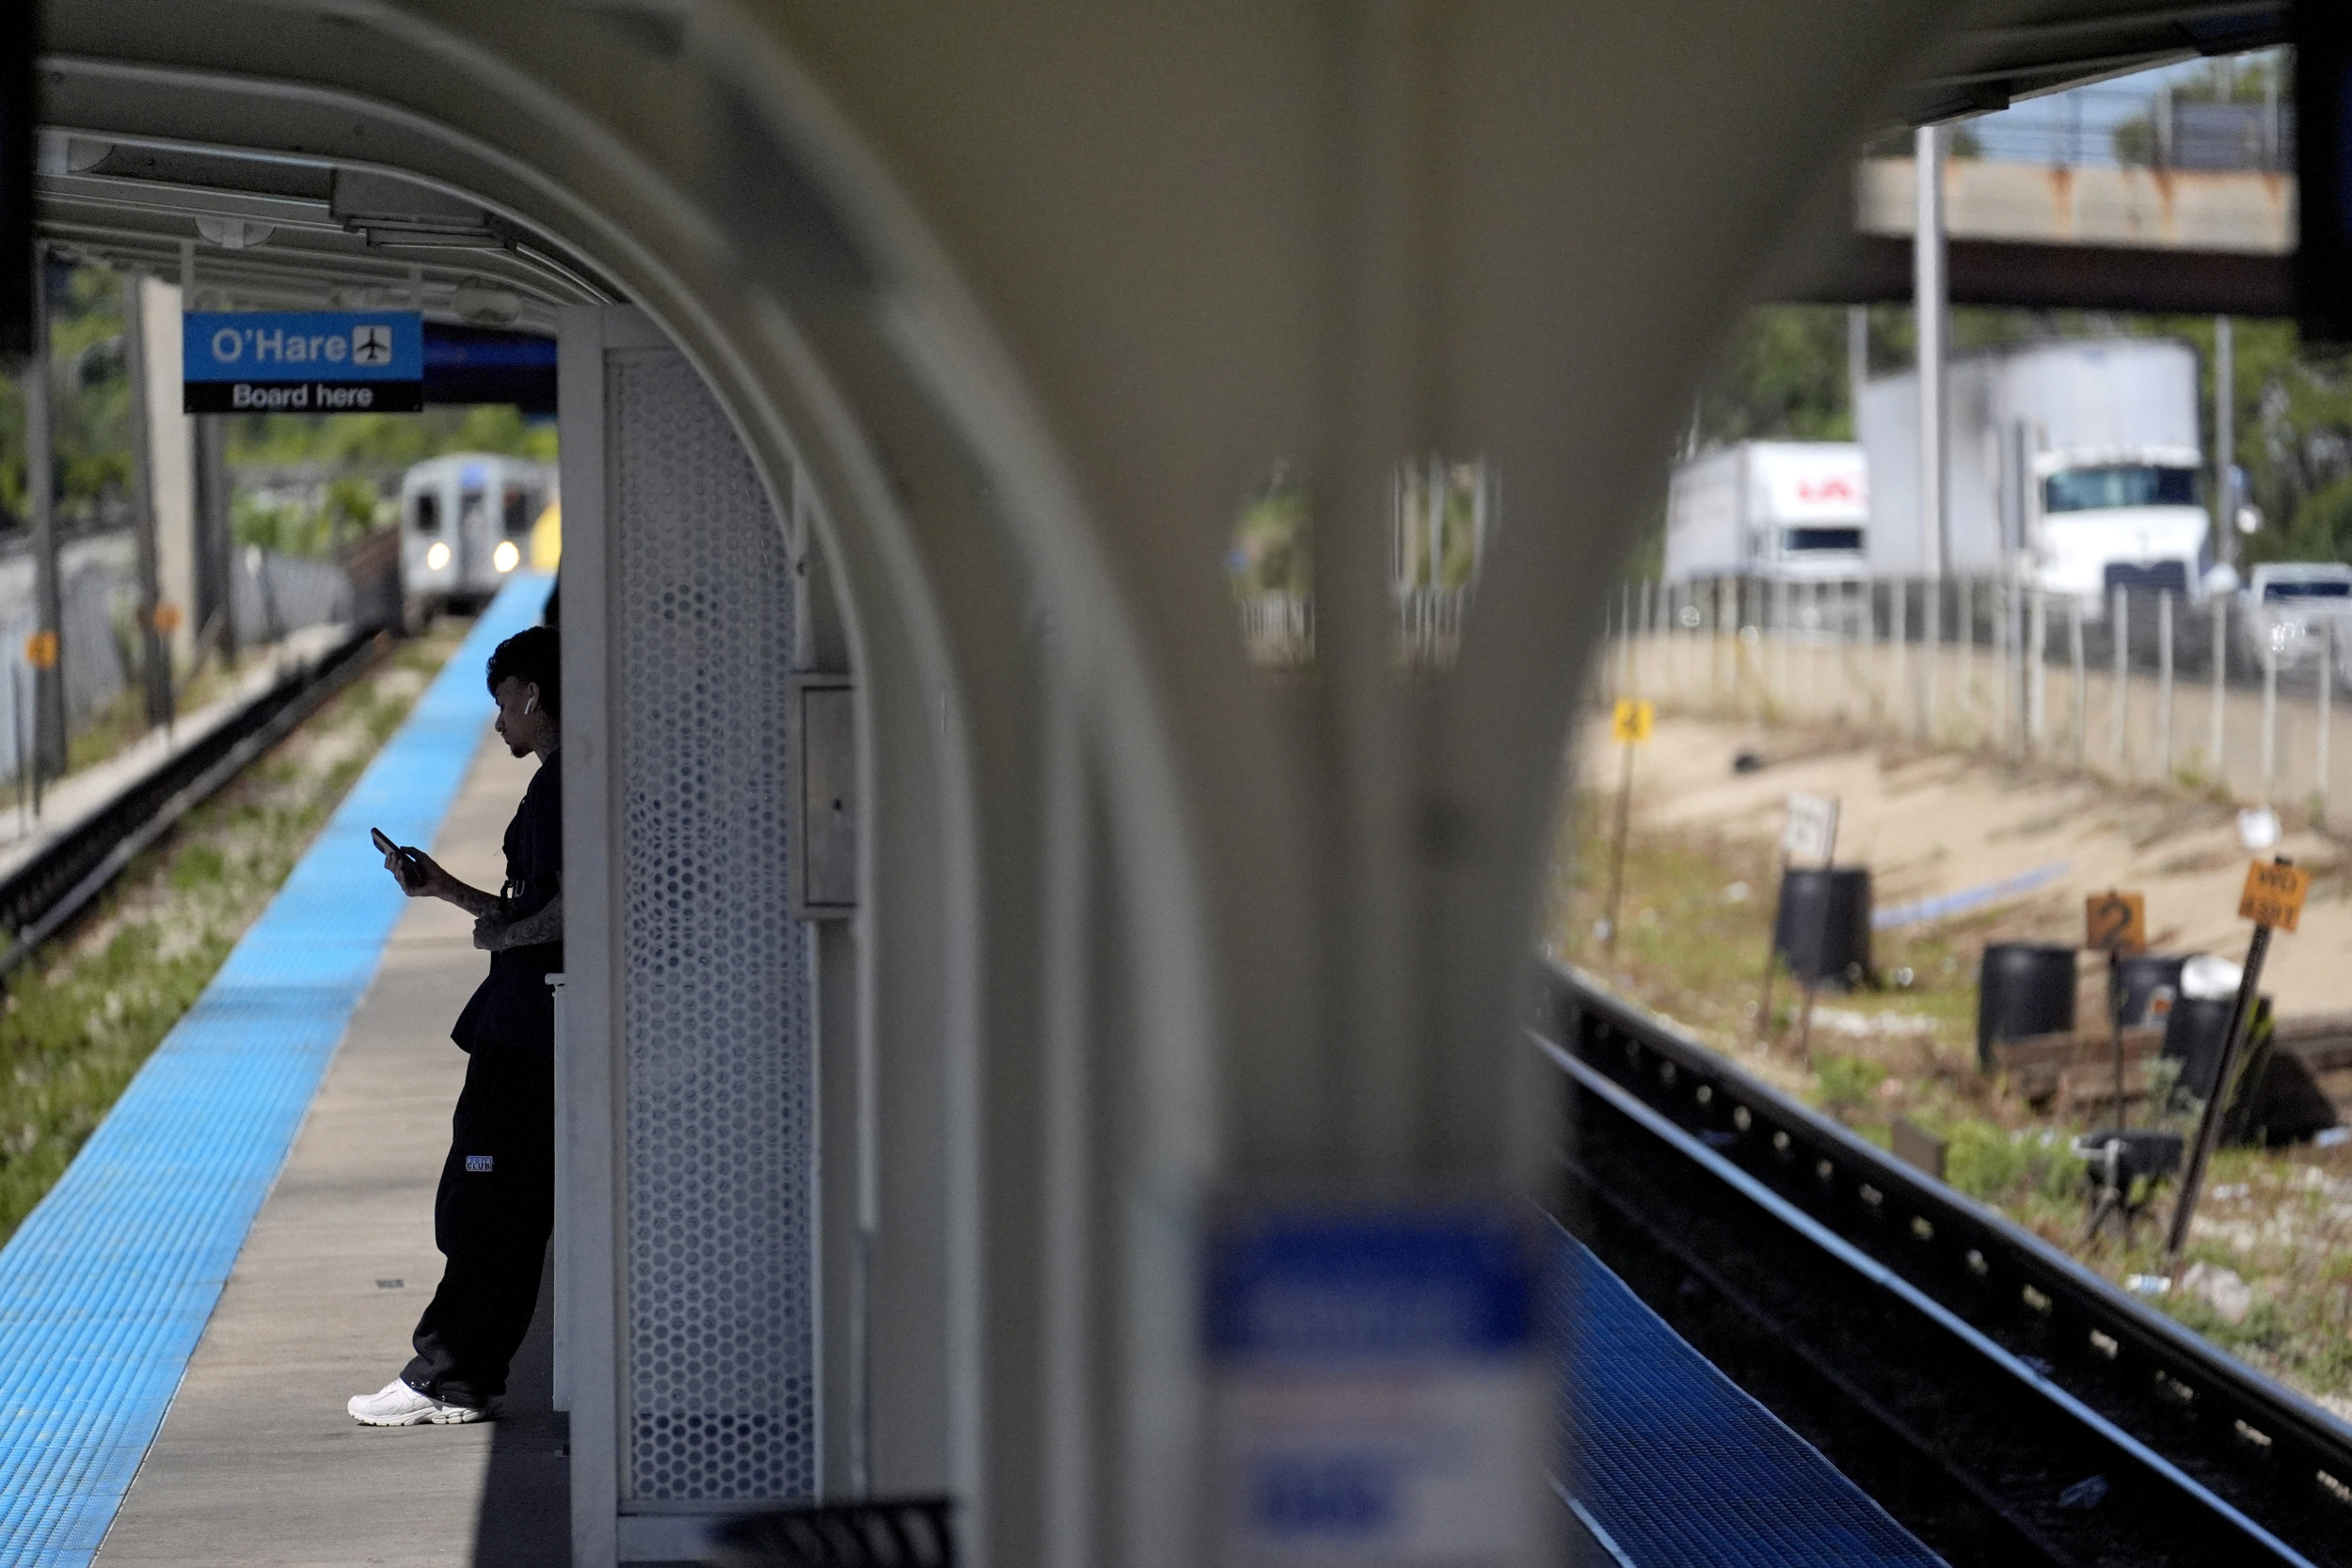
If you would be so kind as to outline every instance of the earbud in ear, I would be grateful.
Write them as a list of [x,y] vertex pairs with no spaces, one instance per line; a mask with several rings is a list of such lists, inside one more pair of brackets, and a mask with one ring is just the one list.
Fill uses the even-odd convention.
[[528,697],[523,711],[525,715],[534,713],[536,705],[536,697]]

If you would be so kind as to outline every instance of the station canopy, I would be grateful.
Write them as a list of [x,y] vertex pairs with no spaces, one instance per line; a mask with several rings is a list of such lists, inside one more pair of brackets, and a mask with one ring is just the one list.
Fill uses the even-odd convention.
[[[99,59],[72,43],[43,62],[43,97],[59,100],[37,138],[36,226],[56,255],[177,279],[192,257],[200,298],[215,306],[265,309],[360,309],[415,305],[431,320],[552,333],[559,306],[615,301],[621,293],[587,261],[466,196],[391,169],[355,166],[249,142],[252,114],[224,111],[216,134],[156,138],[103,122],[112,95],[141,95],[151,86],[119,67],[142,65],[128,28],[112,34],[117,52]],[[2015,8],[1985,8],[2005,20],[1958,29],[1945,39],[1915,77],[1890,96],[1890,118],[1913,125],[1995,110],[2018,99],[2196,57],[2286,42],[2289,8],[2280,0],[2244,5],[2119,3],[2115,0],[2031,0]],[[336,0],[294,0],[285,10],[340,11]],[[218,101],[230,111],[238,95],[226,81]],[[281,84],[255,84],[258,96],[285,90]]]

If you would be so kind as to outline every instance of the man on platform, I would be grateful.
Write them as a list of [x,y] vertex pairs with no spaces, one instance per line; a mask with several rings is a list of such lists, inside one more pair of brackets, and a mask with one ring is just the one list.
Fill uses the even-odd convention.
[[561,872],[562,851],[558,633],[537,626],[501,642],[488,662],[487,682],[498,709],[496,728],[514,756],[536,755],[541,762],[504,836],[506,883],[496,895],[459,881],[421,850],[401,848],[386,856],[387,865],[408,895],[439,897],[475,916],[474,944],[491,954],[489,974],[456,1020],[452,1038],[470,1055],[435,1205],[436,1241],[446,1260],[442,1280],[414,1332],[415,1357],[383,1390],[351,1399],[348,1411],[359,1423],[379,1426],[465,1423],[486,1418],[533,1316],[553,1208],[553,1011],[546,976],[563,968]]

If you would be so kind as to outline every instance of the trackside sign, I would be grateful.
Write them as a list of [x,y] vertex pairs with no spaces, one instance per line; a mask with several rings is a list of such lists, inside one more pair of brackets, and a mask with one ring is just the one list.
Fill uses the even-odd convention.
[[276,412],[409,412],[422,408],[423,351],[421,317],[413,311],[359,311],[356,312],[197,312],[183,315],[183,410],[190,413]]

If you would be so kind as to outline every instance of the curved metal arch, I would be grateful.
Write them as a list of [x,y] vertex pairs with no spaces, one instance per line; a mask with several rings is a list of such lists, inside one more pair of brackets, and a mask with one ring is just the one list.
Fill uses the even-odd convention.
[[[865,948],[883,1090],[940,1148],[891,1144],[932,1206],[914,1248],[946,1283],[904,1275],[907,1366],[885,1369],[882,1483],[949,1485],[970,1500],[980,1560],[1192,1560],[1184,1205],[1200,1170],[1499,1176],[1540,1148],[1512,1077],[1511,995],[1580,670],[1645,469],[1778,215],[1947,13],[1932,4],[1845,0],[1786,13],[1729,0],[1651,7],[1202,7],[1136,49],[1136,17],[1079,8],[695,6],[672,29],[437,0],[302,8],[103,0],[62,16],[56,42],[73,55],[309,84],[222,140],[326,149],[437,176],[595,256],[687,344],[771,474],[804,472],[826,499],[866,697],[873,894]],[[1496,452],[1515,502],[1454,677],[1399,690],[1381,653],[1375,557],[1345,524],[1378,515],[1389,467],[1418,450]],[[1321,573],[1336,657],[1295,687],[1251,682],[1221,622],[1216,534],[1244,464],[1293,454],[1328,479]],[[1067,265],[1020,267],[1020,229],[1060,201],[1086,204]],[[1089,381],[1105,357],[1178,382],[1154,398]],[[1092,284],[1166,291],[1168,305],[1140,326]],[[1105,1196],[1067,1223],[1041,1212],[1106,1171]],[[1210,119],[1247,156],[1187,165]],[[1031,1092],[1080,1120],[1083,1148],[1058,1143]],[[1036,115],[1041,91],[1067,91],[1070,136]],[[1063,996],[1063,969],[1109,995]]]
[[[282,10],[268,49],[233,28],[197,26],[187,8],[158,27],[144,7],[79,12],[111,28],[58,27],[44,70],[53,123],[92,135],[251,150],[279,150],[420,177],[559,240],[646,305],[704,371],[771,478],[800,474],[826,499],[811,515],[844,584],[843,605],[865,710],[866,778],[879,783],[866,849],[890,835],[896,863],[873,865],[862,1015],[914,1057],[903,1076],[941,1070],[960,1082],[962,1107],[935,1110],[952,1151],[945,1196],[964,1209],[921,1224],[902,1275],[934,1270],[954,1279],[927,1319],[882,1347],[905,1367],[904,1422],[934,1411],[938,1386],[949,1387],[946,1417],[928,1432],[878,1433],[878,1481],[907,1486],[947,1484],[982,1500],[976,1275],[981,1266],[977,1129],[967,1125],[981,1067],[980,932],[996,924],[982,894],[981,822],[966,712],[976,658],[953,649],[930,549],[907,529],[896,474],[870,446],[871,407],[855,406],[785,306],[761,293],[694,203],[578,110],[536,90],[530,123],[564,153],[545,163],[516,155],[486,119],[513,119],[496,90],[515,86],[517,72],[414,19],[372,9],[405,43],[438,52],[451,75],[421,104],[317,82],[319,40]],[[1183,1099],[1202,1099],[1211,986],[1198,960],[1200,914],[1183,912],[1189,857],[1168,841],[1184,818],[1162,780],[1144,779],[1143,805],[1113,814],[1156,850],[1131,881],[1163,895],[1149,908],[1129,907],[1166,974],[1145,1017],[1174,1021],[1197,1069],[1177,1074]],[[828,346],[926,356],[926,372],[884,393],[908,408],[952,382],[967,417],[1017,404],[995,359],[967,336],[976,315],[901,287],[865,344]],[[1106,659],[1073,646],[1096,641],[1117,596],[1048,588],[1057,645],[1087,677],[1057,693],[1082,711],[1095,758],[1058,761],[1099,781],[1164,748],[1144,733],[1152,700],[1138,685],[1118,693]],[[1059,510],[1062,548],[1028,552],[1069,567],[1085,550],[1033,427],[1022,461],[1028,515]],[[1005,595],[984,641],[1000,651],[1027,640],[1041,585]],[[1031,896],[1001,872],[1036,842],[1026,824],[998,824],[998,905]],[[955,420],[912,416],[934,442],[964,446]],[[93,31],[140,39],[132,59],[107,57]],[[205,43],[237,35],[238,70],[206,58]],[[1159,1128],[1190,1134],[1212,1125],[1206,1114],[1166,1117]],[[378,58],[368,74],[380,83],[421,79]],[[599,180],[627,195],[596,199]],[[987,440],[1009,438],[1001,412]]]

